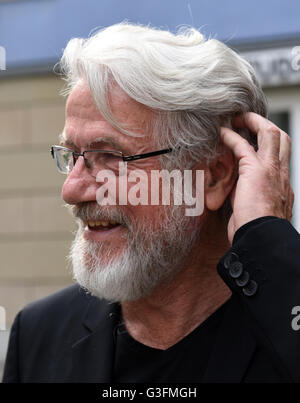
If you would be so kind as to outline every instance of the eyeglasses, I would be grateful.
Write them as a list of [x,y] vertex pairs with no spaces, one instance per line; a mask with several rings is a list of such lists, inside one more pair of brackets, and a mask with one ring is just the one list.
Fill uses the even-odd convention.
[[125,171],[126,163],[132,161],[151,157],[168,153],[174,150],[172,149],[165,149],[148,153],[135,155],[125,156],[122,152],[110,150],[86,150],[81,153],[77,153],[65,147],[53,145],[50,150],[51,154],[55,161],[58,171],[63,174],[69,174],[74,167],[79,157],[83,157],[86,167],[90,172],[92,176],[96,177],[98,173],[101,169],[108,169],[114,172],[115,174],[120,175]]

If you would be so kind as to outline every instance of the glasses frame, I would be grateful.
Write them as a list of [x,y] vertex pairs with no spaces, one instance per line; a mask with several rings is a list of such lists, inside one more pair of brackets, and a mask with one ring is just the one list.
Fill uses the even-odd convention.
[[55,150],[59,149],[67,151],[71,153],[73,157],[73,165],[72,170],[74,167],[76,162],[80,156],[84,158],[85,166],[89,169],[88,163],[88,159],[85,156],[86,153],[100,152],[101,153],[110,153],[115,155],[117,154],[121,157],[124,162],[128,162],[147,158],[168,153],[173,151],[173,149],[172,148],[155,151],[147,153],[132,155],[124,155],[122,152],[113,150],[85,150],[81,153],[78,153],[69,149],[65,147],[56,145],[52,145],[50,149],[51,154],[53,159],[56,161],[55,154]]

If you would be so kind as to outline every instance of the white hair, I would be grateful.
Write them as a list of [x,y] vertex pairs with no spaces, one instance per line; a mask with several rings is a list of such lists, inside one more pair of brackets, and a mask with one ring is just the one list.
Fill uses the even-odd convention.
[[[266,116],[266,102],[251,65],[226,45],[215,39],[206,40],[200,32],[193,28],[186,28],[175,35],[170,32],[144,26],[121,23],[101,30],[87,39],[73,39],[68,43],[61,60],[61,68],[68,82],[68,93],[83,78],[88,84],[96,104],[105,119],[124,133],[137,135],[116,121],[109,107],[109,92],[111,83],[117,83],[128,96],[153,110],[154,116],[151,126],[156,137],[157,144],[162,148],[170,147],[176,149],[178,153],[171,153],[161,158],[171,159],[175,157],[180,161],[184,161],[185,167],[193,161],[208,160],[217,154],[219,146],[219,125],[230,126],[231,119],[237,114],[250,111]],[[247,129],[239,132],[249,140]]]

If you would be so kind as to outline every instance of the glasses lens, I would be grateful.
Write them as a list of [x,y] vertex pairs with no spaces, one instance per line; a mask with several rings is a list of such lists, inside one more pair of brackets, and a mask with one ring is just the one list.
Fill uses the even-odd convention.
[[125,166],[121,153],[110,151],[100,151],[87,151],[85,154],[85,158],[87,159],[89,168],[95,178],[100,170],[107,169],[113,171],[116,176],[119,176],[123,174]]
[[63,149],[58,148],[54,148],[54,155],[58,170],[62,173],[65,174],[69,174],[71,171],[73,167],[73,156],[71,151]]

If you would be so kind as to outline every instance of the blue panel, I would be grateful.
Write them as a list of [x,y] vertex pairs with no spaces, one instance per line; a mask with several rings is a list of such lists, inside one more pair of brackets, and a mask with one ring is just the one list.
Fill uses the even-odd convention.
[[6,48],[7,54],[7,67],[40,64],[59,59],[63,49],[70,38],[80,36],[86,37],[94,28],[107,26],[125,20],[146,24],[150,23],[155,26],[175,30],[183,24],[193,25],[198,28],[202,26],[202,31],[219,39],[236,41],[244,39],[259,38],[273,35],[278,36],[282,35],[289,36],[300,32],[300,0],[253,0],[249,1],[231,0],[63,0],[25,0],[0,3],[0,44]]

